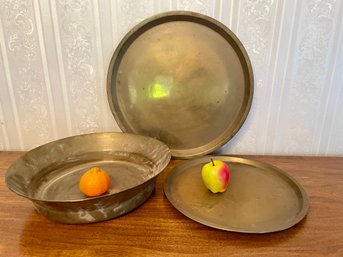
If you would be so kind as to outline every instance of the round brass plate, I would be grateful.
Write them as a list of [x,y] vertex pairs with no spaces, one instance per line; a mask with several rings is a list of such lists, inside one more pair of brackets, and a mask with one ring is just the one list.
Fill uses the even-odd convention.
[[251,64],[247,54],[241,42],[229,29],[216,20],[206,16],[189,12],[170,12],[155,16],[142,22],[130,31],[119,44],[111,60],[108,72],[107,85],[107,90],[110,107],[118,124],[123,131],[150,136],[165,142],[170,147],[173,157],[186,158],[207,154],[217,149],[226,143],[238,131],[245,120],[251,105],[253,94],[253,76]]
[[[287,173],[273,166],[260,162],[237,157],[221,156],[208,156],[197,159],[186,161],[174,168],[166,179],[164,186],[164,191],[168,199],[176,209],[188,217],[202,224],[219,229],[236,232],[253,233],[266,233],[284,230],[291,227],[301,221],[308,212],[309,204],[308,196],[300,184]],[[210,162],[210,158],[222,160],[228,164],[230,168],[231,176],[228,188],[224,193],[213,194],[204,185],[201,176],[201,171],[202,167],[205,163]]]

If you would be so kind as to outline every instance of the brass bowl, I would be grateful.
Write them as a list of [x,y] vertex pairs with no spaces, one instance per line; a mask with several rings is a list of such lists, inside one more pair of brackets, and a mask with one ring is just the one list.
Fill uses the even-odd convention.
[[[32,201],[36,210],[48,218],[59,222],[72,224],[97,222],[114,218],[133,210],[147,200],[153,191],[158,174],[166,167],[170,160],[171,156],[170,150],[164,143],[149,137],[125,133],[93,133],[66,138],[49,143],[29,151],[15,161],[8,169],[6,175],[6,185],[14,192]],[[89,198],[81,193],[78,186],[81,175],[87,170],[94,166],[98,166],[107,172],[111,179],[111,186],[106,194],[96,197]]]

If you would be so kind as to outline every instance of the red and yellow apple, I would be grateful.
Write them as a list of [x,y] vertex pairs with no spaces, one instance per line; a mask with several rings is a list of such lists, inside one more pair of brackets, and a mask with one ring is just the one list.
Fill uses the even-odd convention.
[[202,179],[205,185],[212,193],[225,192],[227,188],[230,178],[230,173],[228,165],[224,162],[219,160],[212,160],[211,158],[211,162],[205,164],[202,168],[201,175],[202,175]]

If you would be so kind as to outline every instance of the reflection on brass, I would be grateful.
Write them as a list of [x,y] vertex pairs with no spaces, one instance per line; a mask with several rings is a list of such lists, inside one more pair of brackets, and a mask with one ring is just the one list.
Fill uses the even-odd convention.
[[[93,133],[61,139],[31,150],[15,161],[9,168],[6,174],[6,183],[9,188],[16,193],[31,200],[38,211],[49,219],[64,223],[89,223],[110,219],[124,214],[137,207],[149,198],[154,188],[157,175],[166,167],[172,157],[169,148],[163,143],[153,138],[125,133]],[[108,192],[101,196],[89,198],[80,192],[79,181],[82,174],[93,166],[100,167],[108,173],[111,179],[111,186]]]
[[[172,170],[164,184],[164,190],[168,200],[172,203],[175,208],[188,217],[202,224],[219,229],[236,232],[253,233],[266,233],[284,230],[291,227],[301,221],[307,213],[309,206],[309,201],[306,193],[300,184],[287,173],[277,168],[264,163],[241,158],[224,156],[207,156],[201,158],[183,162]],[[214,194],[209,191],[202,182],[201,175],[201,169],[204,164],[209,162],[210,158],[224,161],[229,165],[231,173],[230,181],[226,192]]]
[[155,16],[142,22],[130,31],[119,44],[111,60],[108,72],[107,85],[108,100],[115,118],[122,131],[151,136],[164,142],[169,146],[174,157],[187,158],[203,155],[217,149],[227,142],[239,129],[245,120],[251,105],[253,94],[253,76],[251,64],[247,54],[242,44],[233,32],[217,21],[209,17],[189,12],[170,12]]

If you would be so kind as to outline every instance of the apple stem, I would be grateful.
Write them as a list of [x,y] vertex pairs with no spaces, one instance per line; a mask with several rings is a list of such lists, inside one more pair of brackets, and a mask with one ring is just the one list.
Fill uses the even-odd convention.
[[212,165],[215,166],[213,159],[211,158]]

